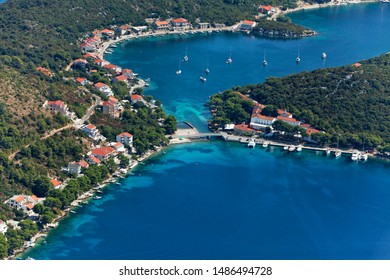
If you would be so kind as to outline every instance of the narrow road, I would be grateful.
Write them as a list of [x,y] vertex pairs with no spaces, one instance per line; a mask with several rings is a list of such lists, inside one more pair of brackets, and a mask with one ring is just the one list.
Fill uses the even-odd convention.
[[[91,105],[91,106],[86,113],[82,118],[77,120],[73,123],[67,124],[66,126],[53,130],[46,135],[40,138],[40,140],[44,140],[55,135],[56,134],[64,130],[69,129],[76,126],[76,125],[80,125],[84,124],[85,121],[89,119],[92,114],[93,114],[96,107],[100,104],[101,100],[101,98],[95,95],[92,96],[95,98],[95,103]],[[22,148],[21,148],[9,155],[8,159],[11,161],[15,158],[16,154],[20,152]],[[24,146],[23,148],[28,148],[31,144],[32,143],[29,144]]]

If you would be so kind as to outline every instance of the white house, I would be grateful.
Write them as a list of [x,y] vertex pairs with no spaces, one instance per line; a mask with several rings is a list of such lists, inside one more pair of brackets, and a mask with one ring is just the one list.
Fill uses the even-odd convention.
[[176,18],[178,19],[173,19],[171,22],[172,27],[176,30],[183,30],[188,29],[190,28],[190,24],[186,19],[180,18]]
[[82,128],[82,131],[86,133],[88,136],[92,138],[98,136],[100,134],[98,130],[94,125],[90,124],[86,125]]
[[263,129],[272,125],[275,120],[275,118],[273,117],[264,116],[260,114],[252,114],[250,123],[250,127],[258,130]]
[[21,209],[27,212],[33,209],[34,205],[40,202],[37,196],[33,195],[32,196],[26,195],[15,195],[6,201],[7,204],[11,207],[15,208],[19,210]]
[[153,28],[153,29],[158,30],[168,30],[170,26],[169,22],[167,21],[157,21],[152,24]]
[[301,124],[302,123],[294,118],[290,117],[286,117],[278,116],[277,119],[278,120],[282,121],[294,126],[297,126]]
[[66,115],[68,111],[68,109],[67,105],[63,102],[59,100],[55,101],[48,101],[47,103],[47,107],[50,111],[59,112],[62,114]]
[[5,234],[8,228],[7,224],[2,220],[0,220],[0,233]]
[[116,141],[130,146],[131,148],[133,144],[133,135],[127,132],[122,132],[122,133],[116,136]]
[[111,88],[107,85],[101,82],[99,82],[94,85],[94,86],[97,90],[103,93],[107,96],[113,96],[114,94]]
[[256,26],[256,22],[248,20],[245,20],[240,23],[240,30],[250,30]]
[[89,166],[89,165],[86,161],[82,160],[78,162],[72,162],[68,164],[68,169],[69,173],[75,174],[77,175],[81,173],[81,168],[88,168]]

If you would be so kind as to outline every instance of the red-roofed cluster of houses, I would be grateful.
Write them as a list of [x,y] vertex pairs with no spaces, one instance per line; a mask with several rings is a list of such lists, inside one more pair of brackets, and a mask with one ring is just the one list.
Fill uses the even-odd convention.
[[34,195],[25,195],[21,194],[23,195],[16,195],[5,201],[5,203],[9,205],[11,207],[15,208],[19,210],[23,210],[24,212],[28,212],[32,210],[36,204],[41,203],[44,199],[40,199],[36,196]]
[[[115,157],[118,153],[131,152],[131,151],[126,150],[124,145],[127,145],[131,150],[133,146],[133,135],[127,132],[124,132],[116,136],[116,142],[110,143],[109,144],[92,149],[87,155],[86,162],[85,160],[81,160],[77,162],[73,162],[69,163],[67,168],[69,173],[77,175],[81,173],[83,168],[86,169],[91,165],[97,164],[98,165],[112,157]],[[90,130],[96,129],[96,127],[92,125],[88,125]],[[51,183],[55,186],[58,183],[54,182]]]
[[320,133],[322,132],[314,128],[309,124],[305,124],[298,120],[294,118],[292,114],[282,109],[278,109],[277,114],[278,112],[278,117],[266,116],[261,114],[263,109],[264,109],[265,105],[258,103],[252,99],[240,93],[238,93],[243,99],[252,101],[254,104],[249,125],[245,124],[235,124],[234,130],[239,133],[249,133],[253,134],[260,130],[260,131],[264,131],[266,127],[271,127],[275,121],[282,121],[290,125],[294,126],[298,126],[305,129],[308,136],[303,139],[310,142],[312,142],[311,135],[315,133]]

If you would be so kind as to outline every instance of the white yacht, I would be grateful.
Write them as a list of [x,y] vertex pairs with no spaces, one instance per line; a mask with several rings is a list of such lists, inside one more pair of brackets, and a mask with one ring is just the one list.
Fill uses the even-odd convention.
[[247,145],[248,145],[249,148],[255,148],[256,144],[254,139],[250,139]]
[[263,62],[263,66],[267,66],[268,64],[268,63],[266,59],[266,51],[264,51],[264,57]]
[[298,54],[296,59],[296,63],[300,63],[301,59],[300,60],[299,49],[298,47]]
[[330,155],[331,151],[329,148],[328,149],[327,148],[325,152],[327,156]]
[[188,52],[188,49],[186,48],[185,56],[183,57],[183,61],[187,62],[189,59],[187,52]]
[[269,142],[264,142],[262,146],[265,148],[267,148],[269,144]]
[[176,72],[177,75],[180,75],[182,73],[181,68],[181,60],[179,60],[179,66],[177,71]]
[[291,145],[288,149],[289,152],[291,152],[295,151],[296,147],[293,145]]
[[231,57],[232,57],[232,53],[230,49],[230,53],[229,57],[226,62],[227,64],[231,64],[233,61]]
[[302,151],[302,145],[298,145],[296,151],[297,149],[297,153],[298,152]]
[[359,160],[367,161],[366,160],[368,159],[368,155],[365,153],[360,153],[359,156]]
[[335,158],[339,158],[342,154],[341,151],[335,151]]
[[202,76],[201,75],[200,79],[202,82],[206,82],[207,81],[206,77]]
[[283,150],[284,149],[286,151],[290,148],[288,146],[284,146]]
[[353,153],[351,157],[352,162],[353,161],[357,161],[360,157],[360,153]]
[[326,59],[327,57],[326,53],[324,51],[321,56],[322,59]]

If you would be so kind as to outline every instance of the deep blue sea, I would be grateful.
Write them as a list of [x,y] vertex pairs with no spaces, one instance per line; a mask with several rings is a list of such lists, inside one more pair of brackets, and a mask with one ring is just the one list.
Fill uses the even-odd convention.
[[[89,205],[76,209],[78,215],[72,214],[64,219],[56,229],[52,231],[43,243],[25,254],[36,259],[390,259],[390,163],[370,159],[367,163],[354,163],[345,157],[336,159],[313,152],[286,154],[278,148],[262,149],[248,149],[243,144],[212,141],[170,147],[138,167],[120,186],[114,185],[104,190],[103,200],[91,200]],[[209,95],[232,86],[260,82],[269,76],[282,76],[306,70],[349,64],[390,51],[390,5],[366,4],[298,12],[290,15],[293,20],[321,32],[317,37],[294,40],[271,40],[233,33],[146,39],[124,43],[116,52],[107,58],[114,63],[133,69],[142,77],[151,79],[151,87],[145,92],[163,101],[164,107],[181,121],[188,120],[204,131],[209,115],[204,105]],[[189,61],[181,64],[183,73],[179,77],[175,73],[180,59],[188,48]],[[210,70],[206,83],[201,83],[199,77],[208,63]],[[269,66],[264,68],[261,64],[266,49]],[[294,63],[299,47],[302,64]],[[225,64],[231,49],[233,64]],[[329,55],[324,63],[320,57],[323,51]]]

